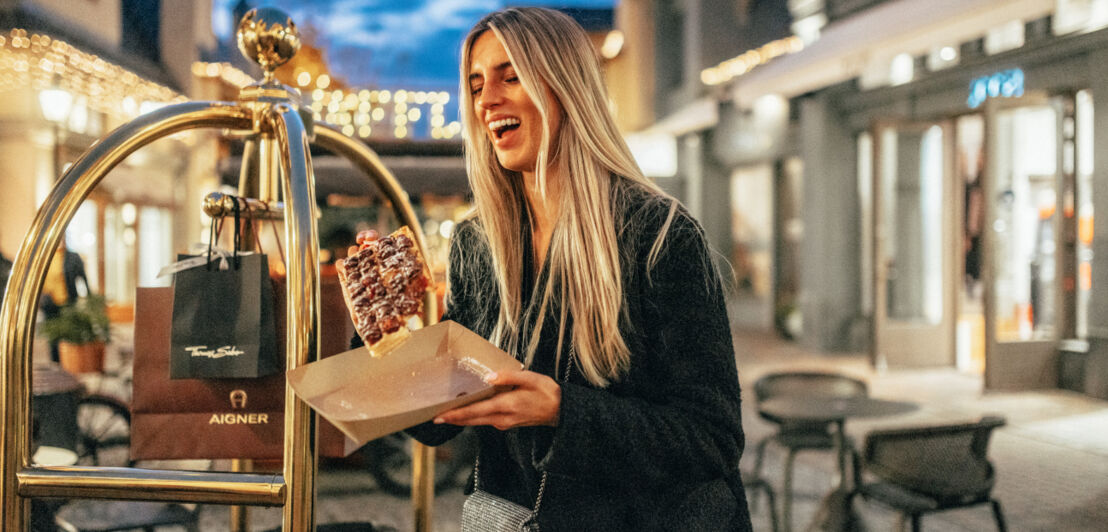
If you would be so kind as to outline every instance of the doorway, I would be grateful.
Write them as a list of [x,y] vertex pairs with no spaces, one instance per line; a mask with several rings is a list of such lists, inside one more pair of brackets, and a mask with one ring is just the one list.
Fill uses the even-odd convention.
[[872,359],[875,367],[901,366],[949,366],[955,363],[955,255],[957,210],[946,207],[955,203],[952,123],[948,121],[929,122],[880,124],[859,140],[860,161],[866,161],[866,151],[872,152],[872,165],[859,164],[860,182],[872,182],[872,293],[874,324]]
[[1034,94],[1014,99],[987,102],[985,115],[984,218],[983,306],[985,330],[985,387],[1000,389],[1052,388],[1059,386],[1058,361],[1059,340],[1083,337],[1091,282],[1091,233],[1093,210],[1091,193],[1091,96],[1085,91],[1052,95]]

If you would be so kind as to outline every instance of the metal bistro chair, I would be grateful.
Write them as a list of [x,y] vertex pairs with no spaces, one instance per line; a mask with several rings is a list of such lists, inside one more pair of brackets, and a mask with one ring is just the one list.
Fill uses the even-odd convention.
[[[778,418],[760,411],[760,417],[778,425],[777,432],[759,441],[756,448],[756,459],[753,472],[755,478],[761,477],[766,447],[772,441],[788,450],[783,475],[783,501],[781,510],[787,531],[791,513],[793,468],[796,454],[803,450],[834,450],[834,437],[832,433],[832,423],[798,421]],[[819,372],[783,372],[764,375],[753,384],[757,403],[782,395],[813,395],[833,397],[851,397],[868,396],[868,387],[864,381],[843,375]],[[752,506],[758,501],[756,492],[752,498]]]
[[1005,532],[1006,527],[1000,503],[990,495],[995,482],[994,466],[986,457],[991,431],[1007,423],[1003,417],[987,416],[971,423],[874,431],[867,435],[864,453],[865,471],[877,477],[877,481],[861,484],[861,472],[855,471],[857,491],[867,500],[875,500],[901,512],[901,517],[910,516],[912,532],[920,532],[922,514],[990,503],[998,530]]
[[781,532],[776,505],[776,499],[774,491],[767,481],[746,471],[741,471],[743,485],[746,490],[752,493],[764,492],[768,500],[768,510],[770,523],[772,532]]

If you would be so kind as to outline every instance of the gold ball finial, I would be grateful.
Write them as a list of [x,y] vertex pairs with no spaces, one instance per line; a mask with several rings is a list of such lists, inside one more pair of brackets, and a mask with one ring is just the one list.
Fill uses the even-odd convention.
[[257,63],[264,69],[266,80],[271,80],[275,69],[292,58],[300,48],[301,42],[299,32],[295,24],[285,12],[274,8],[263,7],[252,9],[244,15],[238,26],[237,37],[238,47],[245,57]]

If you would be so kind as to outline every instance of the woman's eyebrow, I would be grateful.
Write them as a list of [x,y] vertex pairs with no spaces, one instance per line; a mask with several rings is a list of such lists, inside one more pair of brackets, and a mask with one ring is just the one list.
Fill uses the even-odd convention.
[[[501,63],[494,66],[490,70],[499,72],[507,69],[512,67],[511,61],[505,61]],[[483,78],[482,74],[478,72],[473,72],[468,76],[468,80],[472,82],[474,80]]]

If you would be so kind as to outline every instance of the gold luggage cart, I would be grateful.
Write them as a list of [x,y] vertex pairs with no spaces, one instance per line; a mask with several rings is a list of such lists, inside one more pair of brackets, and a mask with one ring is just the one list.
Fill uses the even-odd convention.
[[[288,256],[286,366],[289,370],[319,358],[319,244],[316,224],[315,187],[309,147],[313,143],[348,159],[374,181],[393,206],[397,218],[412,229],[425,256],[429,256],[421,228],[405,192],[371,149],[326,124],[311,124],[302,117],[298,92],[277,82],[272,72],[300,49],[299,33],[287,14],[273,8],[251,10],[238,25],[239,48],[266,71],[262,82],[243,88],[237,102],[190,102],[165,107],[126,123],[96,143],[64,173],[39,210],[18,253],[0,315],[0,422],[4,428],[0,444],[0,531],[25,530],[29,522],[29,499],[36,497],[86,498],[283,507],[283,531],[314,531],[315,480],[317,463],[315,414],[286,387],[283,466],[281,474],[171,471],[105,467],[34,466],[30,463],[31,431],[30,414],[32,337],[38,302],[51,256],[79,206],[107,173],[133,152],[154,141],[185,130],[211,128],[249,135],[258,154],[257,172],[243,172],[239,193],[251,209],[266,209],[261,215],[284,219]],[[413,504],[415,530],[430,530],[433,482],[431,449],[416,443],[413,453]],[[437,300],[430,290],[425,296],[425,323],[435,322]],[[209,196],[204,209],[212,216],[222,216],[227,202]],[[277,204],[278,189],[283,193],[284,205]]]

